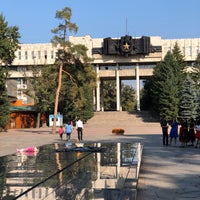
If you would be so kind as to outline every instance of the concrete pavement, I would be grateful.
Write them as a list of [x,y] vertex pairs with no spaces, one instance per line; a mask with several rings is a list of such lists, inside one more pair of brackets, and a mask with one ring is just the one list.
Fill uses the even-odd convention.
[[[99,141],[104,142],[117,141],[142,142],[144,145],[143,155],[138,188],[137,200],[181,200],[185,199],[189,200],[200,199],[200,150],[193,147],[181,148],[180,149],[179,144],[166,147],[162,145],[162,137],[159,123],[147,121],[143,122],[139,115],[132,116],[125,113],[119,113],[116,112],[112,113],[96,113],[95,116],[84,125],[84,141]],[[38,146],[57,142],[61,142],[57,133],[56,135],[51,134],[51,128],[32,129],[9,130],[5,133],[1,131],[0,135],[0,156],[2,156],[16,152],[16,148],[21,148],[32,145]],[[111,134],[112,128],[118,128],[116,127],[125,128],[125,136],[115,136]],[[72,135],[72,141],[77,139],[76,131]]]

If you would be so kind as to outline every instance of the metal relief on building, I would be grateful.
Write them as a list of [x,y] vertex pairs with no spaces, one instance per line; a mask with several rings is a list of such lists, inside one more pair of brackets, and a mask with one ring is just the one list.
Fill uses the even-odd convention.
[[151,44],[150,37],[144,36],[143,36],[140,38],[132,38],[131,36],[127,35],[126,36],[122,36],[120,39],[104,38],[103,42],[103,46],[99,48],[93,48],[92,51],[93,54],[110,55],[117,55],[126,56],[126,57],[130,55],[147,55],[150,53],[158,52],[162,52],[162,47],[160,46],[152,46]]

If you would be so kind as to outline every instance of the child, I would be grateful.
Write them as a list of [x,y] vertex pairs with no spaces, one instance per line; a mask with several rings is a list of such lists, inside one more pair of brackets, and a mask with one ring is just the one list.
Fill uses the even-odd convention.
[[70,140],[72,131],[73,131],[73,127],[71,122],[68,122],[68,125],[67,123],[65,128],[66,132],[66,137],[67,141]]
[[63,135],[64,131],[63,127],[61,126],[60,125],[59,131],[60,139],[62,140]]

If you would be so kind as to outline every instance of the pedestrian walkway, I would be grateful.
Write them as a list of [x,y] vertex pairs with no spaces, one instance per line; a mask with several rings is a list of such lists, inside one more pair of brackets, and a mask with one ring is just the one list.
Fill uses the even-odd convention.
[[[138,187],[137,200],[181,200],[185,199],[189,200],[200,199],[200,150],[193,147],[181,148],[178,146],[162,146],[162,137],[159,123],[150,118],[147,113],[138,112],[134,115],[123,112],[99,112],[84,125],[84,135],[83,137],[84,141],[95,141],[108,142],[112,141],[135,142],[140,142],[144,144],[142,162]],[[21,148],[32,145],[41,146],[41,145],[65,141],[61,141],[58,134],[51,134],[51,128],[32,129],[9,130],[5,134],[4,132],[0,133],[0,156],[11,154],[16,152],[16,148]],[[116,136],[112,135],[112,128],[121,128],[125,129],[125,136]],[[76,141],[77,135],[75,131],[72,135],[72,140]]]

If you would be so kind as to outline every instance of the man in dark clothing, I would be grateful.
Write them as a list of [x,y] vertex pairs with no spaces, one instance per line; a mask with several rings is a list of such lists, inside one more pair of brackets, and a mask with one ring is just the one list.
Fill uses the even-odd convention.
[[163,117],[160,122],[162,128],[163,140],[163,145],[169,146],[168,145],[168,123],[165,117]]

